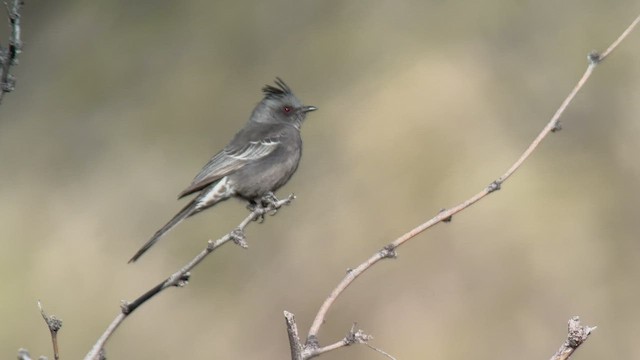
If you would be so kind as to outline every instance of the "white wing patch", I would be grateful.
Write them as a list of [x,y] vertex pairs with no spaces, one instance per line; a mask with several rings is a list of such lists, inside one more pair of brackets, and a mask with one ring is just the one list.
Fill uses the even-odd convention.
[[218,202],[228,198],[234,193],[232,184],[229,183],[228,178],[226,176],[220,180],[215,186],[205,193],[202,194],[198,199],[196,203],[196,208],[198,209],[210,207]]
[[263,157],[271,153],[278,146],[280,142],[274,139],[267,138],[260,141],[253,141],[243,148],[233,153],[227,153],[227,156],[239,160],[249,160],[258,159]]

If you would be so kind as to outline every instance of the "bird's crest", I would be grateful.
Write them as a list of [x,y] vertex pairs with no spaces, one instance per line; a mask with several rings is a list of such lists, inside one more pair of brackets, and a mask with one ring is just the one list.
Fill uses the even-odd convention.
[[276,77],[275,84],[278,86],[276,87],[269,85],[265,85],[262,90],[267,98],[274,98],[281,97],[285,95],[289,95],[293,93],[292,92],[288,85],[284,81],[278,77]]

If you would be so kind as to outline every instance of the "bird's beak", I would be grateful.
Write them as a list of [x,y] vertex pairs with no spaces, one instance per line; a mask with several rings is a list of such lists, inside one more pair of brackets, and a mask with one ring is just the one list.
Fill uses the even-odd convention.
[[304,113],[311,112],[317,110],[317,107],[313,106],[304,106],[302,109]]

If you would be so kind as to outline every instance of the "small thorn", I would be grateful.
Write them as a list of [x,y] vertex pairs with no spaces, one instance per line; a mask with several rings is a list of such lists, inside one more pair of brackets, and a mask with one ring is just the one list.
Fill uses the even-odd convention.
[[498,180],[492,182],[487,188],[488,193],[492,193],[492,192],[500,190],[501,188],[502,181]]
[[594,50],[589,53],[587,57],[590,64],[592,65],[596,65],[600,63],[602,59],[600,54],[596,51]]
[[184,287],[189,284],[190,276],[191,276],[190,272],[186,272],[185,274],[181,275],[181,276],[175,284],[174,286],[179,288]]
[[128,315],[130,312],[130,304],[129,302],[125,300],[121,300],[121,302],[120,306],[121,310],[124,315]]
[[[452,220],[452,215],[451,215],[447,217],[442,219],[441,221],[446,223],[450,223]],[[448,209],[442,208],[439,213],[445,212]]]
[[296,197],[294,193],[293,193],[289,195],[285,201],[284,205],[290,205],[292,201],[296,199]]
[[397,258],[397,254],[395,250],[396,247],[392,244],[389,244],[384,247],[384,248],[380,250],[380,253],[383,258],[389,258],[393,259]]
[[357,324],[358,323],[354,322],[349,332],[344,339],[347,346],[357,343],[366,343],[374,338],[370,335],[366,334],[360,329],[357,329]]
[[562,125],[560,121],[558,120],[557,120],[551,129],[551,132],[554,133],[559,131],[562,130]]

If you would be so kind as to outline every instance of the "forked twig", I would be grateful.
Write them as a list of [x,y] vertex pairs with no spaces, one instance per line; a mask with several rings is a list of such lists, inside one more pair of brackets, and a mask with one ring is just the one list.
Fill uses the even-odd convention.
[[57,338],[57,332],[61,329],[62,325],[62,320],[58,319],[53,315],[49,316],[45,312],[40,301],[38,301],[38,306],[40,310],[42,316],[50,332],[52,341],[54,355],[54,359],[59,360],[59,352]]
[[493,192],[501,189],[502,184],[512,176],[538,147],[543,140],[551,133],[560,129],[559,120],[569,105],[590,77],[598,64],[603,62],[633,30],[640,21],[639,15],[614,42],[601,54],[591,52],[588,56],[589,63],[583,75],[542,130],[522,154],[505,173],[482,190],[463,202],[451,208],[443,210],[429,220],[417,226],[394,240],[355,268],[348,271],[346,275],[331,292],[318,311],[309,330],[304,348],[304,360],[317,355],[313,352],[319,349],[318,333],[330,308],[341,294],[363,273],[381,260],[389,258],[395,258],[397,248],[426,230],[441,222],[449,222],[453,216],[474,204]]
[[568,323],[568,334],[567,338],[556,353],[551,358],[551,360],[567,360],[583,342],[587,340],[588,336],[598,327],[581,326],[579,317],[575,316],[570,319]]
[[291,195],[283,200],[269,201],[267,206],[258,205],[253,208],[251,212],[234,230],[215,241],[209,240],[206,247],[195,257],[179,270],[174,273],[157,285],[149,290],[132,302],[123,302],[121,305],[121,312],[117,315],[86,356],[84,360],[99,360],[101,351],[109,338],[116,330],[121,323],[133,312],[143,304],[164,290],[171,287],[182,287],[188,284],[190,276],[190,271],[205,259],[208,255],[221,246],[231,241],[243,247],[247,247],[244,237],[244,230],[253,220],[263,219],[266,214],[275,214],[283,205],[288,205],[295,199],[295,195]]

